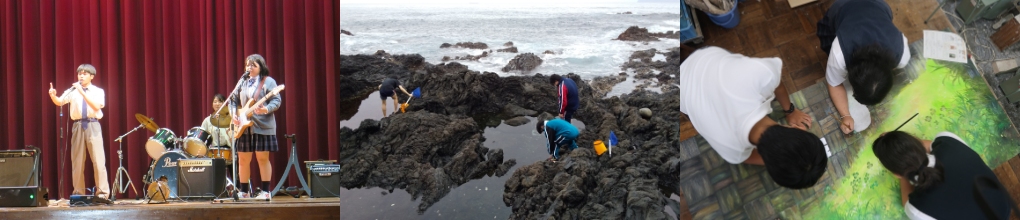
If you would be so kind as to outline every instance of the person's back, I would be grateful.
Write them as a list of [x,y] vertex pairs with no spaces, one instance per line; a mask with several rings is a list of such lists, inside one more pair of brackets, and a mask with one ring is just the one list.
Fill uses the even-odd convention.
[[555,119],[549,120],[546,124],[547,130],[554,131],[555,136],[559,136],[570,137],[576,138],[579,134],[579,130],[568,122],[562,119],[556,118]]
[[[937,161],[941,161],[943,169],[943,181],[927,190],[923,191],[916,191],[910,194],[909,205],[926,215],[938,219],[970,219],[983,217],[985,214],[976,202],[973,191],[975,179],[980,176],[989,177],[998,182],[997,178],[990,168],[986,165],[979,155],[963,142],[951,136],[940,134],[934,139],[931,147]],[[1000,216],[1005,216],[1009,214],[1008,197],[1004,191],[985,190],[984,194],[994,212]]]
[[571,79],[563,76],[561,83],[562,83],[561,88],[558,89],[559,96],[561,100],[561,103],[566,103],[560,108],[565,108],[565,110],[575,110],[579,107],[579,102],[578,91],[576,83]]
[[690,115],[691,122],[699,132],[726,161],[735,164],[742,162],[750,155],[753,146],[747,138],[753,125],[772,111],[770,102],[775,98],[774,91],[780,82],[782,60],[775,58],[753,58],[731,53],[717,47],[706,47],[693,53],[681,64],[677,79],[680,89],[680,111]]

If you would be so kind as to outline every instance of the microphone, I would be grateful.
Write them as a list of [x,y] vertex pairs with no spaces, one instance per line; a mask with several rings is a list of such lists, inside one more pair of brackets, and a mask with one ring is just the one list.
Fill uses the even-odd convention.
[[250,72],[249,71],[245,71],[241,77],[243,79],[248,79],[249,77]]

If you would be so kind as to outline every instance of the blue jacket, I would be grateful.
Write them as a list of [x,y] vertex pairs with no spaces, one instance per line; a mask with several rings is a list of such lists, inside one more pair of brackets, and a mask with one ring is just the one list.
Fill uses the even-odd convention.
[[558,113],[563,114],[567,111],[576,111],[579,105],[578,90],[575,82],[571,79],[564,77],[561,81],[559,88],[557,88],[558,98],[558,105],[559,103]]
[[547,139],[547,150],[549,154],[553,155],[554,158],[559,159],[558,148],[562,147],[566,147],[571,150],[577,147],[575,141],[579,134],[579,130],[568,122],[562,119],[556,118],[551,120],[545,121],[545,129],[544,134]]

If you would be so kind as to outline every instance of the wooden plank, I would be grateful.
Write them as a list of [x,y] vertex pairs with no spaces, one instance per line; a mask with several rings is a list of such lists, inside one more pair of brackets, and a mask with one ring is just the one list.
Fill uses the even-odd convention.
[[815,0],[790,0],[788,1],[791,9],[805,4],[811,3],[817,1]]
[[1001,51],[1010,46],[1020,41],[1020,15],[1011,20],[1003,24],[1001,28],[990,37],[992,41],[998,48]]

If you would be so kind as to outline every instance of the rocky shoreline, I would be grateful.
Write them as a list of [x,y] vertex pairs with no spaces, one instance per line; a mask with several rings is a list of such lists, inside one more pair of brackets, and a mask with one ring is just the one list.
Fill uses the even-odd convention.
[[[418,211],[423,211],[454,187],[473,179],[489,175],[503,176],[516,162],[513,158],[503,158],[501,149],[486,149],[481,133],[485,126],[472,121],[471,117],[485,115],[517,125],[528,123],[528,119],[520,116],[537,116],[556,109],[556,93],[546,74],[500,77],[497,73],[472,71],[458,62],[428,63],[419,55],[391,55],[381,52],[372,55],[344,55],[341,59],[341,99],[353,100],[375,91],[379,82],[386,77],[398,78],[406,88],[420,88],[427,94],[411,103],[407,113],[394,115],[380,120],[366,119],[357,129],[341,128],[341,183],[345,188],[377,187],[389,190],[400,189],[408,191],[414,198],[423,198]],[[681,115],[677,90],[663,86],[663,94],[638,89],[629,94],[604,98],[614,85],[627,79],[626,73],[586,81],[573,74],[566,74],[577,82],[582,105],[574,117],[587,125],[577,140],[579,148],[571,152],[557,163],[544,161],[521,165],[504,184],[503,203],[512,209],[511,219],[565,218],[570,219],[622,218],[633,219],[666,219],[668,214],[663,208],[673,202],[662,190],[673,191],[679,188],[678,162],[681,156],[679,134]],[[683,54],[677,49],[664,52],[651,51],[665,56],[666,61],[652,62],[644,51],[622,68],[643,68],[664,71],[656,76],[661,84],[668,84],[672,78],[666,72],[677,69]],[[613,156],[597,156],[591,146],[595,139],[605,140],[611,130],[620,138],[620,145],[613,148]],[[639,116],[640,108],[649,108],[654,114],[648,119]]]

